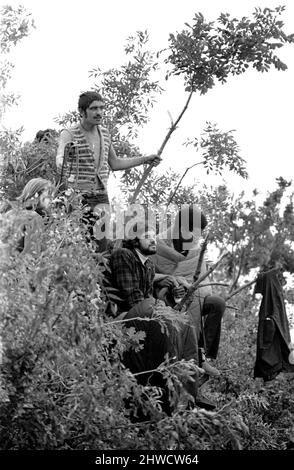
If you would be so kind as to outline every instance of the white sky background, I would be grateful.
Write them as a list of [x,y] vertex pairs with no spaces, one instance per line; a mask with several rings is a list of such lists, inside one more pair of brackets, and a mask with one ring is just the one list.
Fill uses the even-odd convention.
[[[0,0],[0,4],[23,5],[32,13],[37,28],[15,48],[10,57],[15,66],[13,78],[7,87],[22,97],[20,104],[7,114],[3,125],[14,128],[24,125],[24,140],[32,140],[38,130],[57,126],[52,119],[58,115],[76,109],[79,93],[89,88],[94,82],[88,78],[88,71],[98,66],[103,70],[122,65],[125,61],[123,46],[127,37],[139,30],[148,30],[150,37],[150,49],[157,51],[167,46],[169,34],[185,29],[185,22],[192,22],[195,13],[200,11],[207,20],[214,21],[222,11],[238,18],[251,15],[255,7],[275,7],[281,4],[287,7],[281,18],[285,24],[285,31],[289,34],[294,32],[294,0],[247,0],[243,1],[229,0],[125,0],[85,0],[81,1],[55,0],[46,1],[34,0]],[[256,187],[263,192],[275,186],[275,177],[282,176],[291,180],[293,172],[294,45],[287,45],[278,51],[278,55],[289,67],[284,73],[273,70],[264,74],[253,71],[237,77],[230,77],[225,85],[218,84],[204,96],[196,95],[175,134],[163,153],[163,161],[157,170],[164,171],[169,167],[181,173],[198,160],[193,152],[181,146],[188,137],[199,136],[207,121],[215,122],[223,132],[235,128],[235,137],[240,147],[241,155],[246,159],[250,179],[246,182],[238,177],[225,177],[236,194],[243,189]],[[186,98],[182,80],[171,78],[168,82],[162,81],[161,85],[165,90],[150,115],[150,122],[140,133],[138,143],[143,153],[155,153],[159,148],[170,124],[168,111],[175,119],[183,107]],[[197,166],[184,181],[191,182],[193,178],[203,178],[204,174]],[[211,176],[205,177],[209,185],[220,181]]]

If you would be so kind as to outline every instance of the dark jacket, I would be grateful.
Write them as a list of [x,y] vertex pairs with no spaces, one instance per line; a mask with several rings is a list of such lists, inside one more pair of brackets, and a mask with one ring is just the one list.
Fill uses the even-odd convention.
[[144,266],[137,253],[134,249],[119,248],[112,251],[110,259],[110,269],[111,273],[110,284],[119,291],[119,296],[122,300],[117,302],[119,308],[119,312],[127,311],[143,300],[152,297],[153,289],[153,283],[155,272],[155,268],[153,262],[148,258],[147,258]]
[[289,363],[288,359],[290,351],[289,346],[291,341],[288,321],[285,306],[282,287],[279,280],[277,271],[275,270],[264,275],[260,275],[256,284],[255,293],[261,293],[263,296],[259,312],[259,320],[257,336],[257,346],[256,359],[254,371],[254,377],[261,377],[266,381],[272,380],[281,372],[294,372],[294,366]]

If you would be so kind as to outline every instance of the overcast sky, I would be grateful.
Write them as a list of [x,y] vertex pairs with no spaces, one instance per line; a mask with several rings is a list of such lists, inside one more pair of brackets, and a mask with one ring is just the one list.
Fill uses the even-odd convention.
[[[57,115],[76,108],[78,95],[94,83],[88,78],[88,71],[98,66],[103,70],[123,64],[125,59],[123,48],[126,38],[139,30],[148,30],[150,37],[150,48],[157,51],[167,46],[169,33],[183,30],[185,22],[191,22],[195,13],[199,11],[209,20],[214,21],[222,11],[239,18],[250,15],[256,7],[273,7],[286,4],[286,10],[282,16],[287,33],[294,33],[294,0],[275,1],[271,0],[184,0],[180,1],[168,0],[114,0],[110,1],[92,0],[75,1],[61,0],[42,1],[38,0],[10,1],[0,0],[0,4],[23,5],[32,13],[37,28],[16,47],[10,57],[16,66],[9,88],[21,95],[21,104],[6,115],[4,125],[15,128],[24,125],[24,140],[32,140],[38,130],[56,126],[53,120]],[[289,65],[286,72],[269,71],[266,75],[252,71],[238,77],[230,78],[226,85],[218,85],[204,96],[195,95],[179,129],[163,154],[162,171],[170,167],[180,172],[196,161],[196,155],[181,145],[189,137],[198,136],[208,120],[214,122],[224,131],[235,129],[235,137],[240,147],[241,155],[246,159],[250,178],[247,183],[239,178],[230,179],[229,183],[236,192],[244,188],[272,189],[276,177],[281,176],[291,179],[293,175],[294,100],[293,95],[294,71],[294,45],[288,45],[279,51],[279,57]],[[156,152],[161,145],[169,124],[169,111],[175,119],[182,108],[186,98],[181,81],[173,81],[161,83],[165,90],[150,116],[150,123],[141,131],[138,142],[143,152],[147,154]],[[197,167],[187,180],[203,175]],[[214,183],[214,177],[207,177],[207,183]]]

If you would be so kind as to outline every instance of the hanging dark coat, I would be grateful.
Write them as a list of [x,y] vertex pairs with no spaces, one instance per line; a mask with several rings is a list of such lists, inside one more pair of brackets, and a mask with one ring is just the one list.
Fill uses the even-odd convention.
[[263,297],[259,312],[259,320],[257,336],[257,345],[256,360],[254,370],[254,377],[261,377],[266,381],[272,380],[281,372],[294,372],[294,365],[290,364],[288,358],[290,353],[289,344],[291,342],[289,326],[285,306],[282,287],[278,277],[277,269],[268,273],[260,275],[256,284],[255,293],[261,293]]

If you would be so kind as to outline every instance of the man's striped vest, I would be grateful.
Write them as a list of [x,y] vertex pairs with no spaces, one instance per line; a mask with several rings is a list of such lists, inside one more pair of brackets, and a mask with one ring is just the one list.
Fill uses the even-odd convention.
[[100,137],[100,156],[98,166],[95,161],[94,153],[91,149],[79,125],[68,129],[72,136],[72,142],[66,145],[63,173],[69,187],[79,190],[84,194],[93,192],[96,194],[107,195],[107,185],[110,169],[108,163],[108,157],[111,140],[108,130],[102,126],[97,126]]

